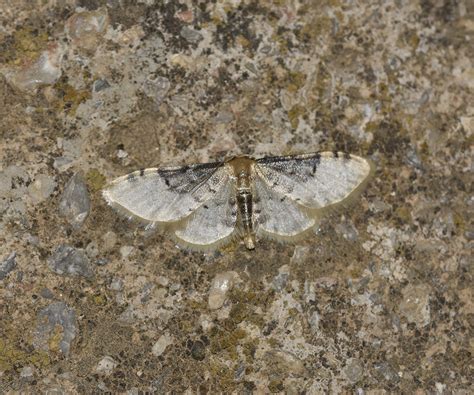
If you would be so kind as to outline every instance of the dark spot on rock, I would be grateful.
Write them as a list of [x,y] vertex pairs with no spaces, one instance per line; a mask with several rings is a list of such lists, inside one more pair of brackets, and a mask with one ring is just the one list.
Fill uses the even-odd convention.
[[204,343],[201,341],[195,341],[192,346],[191,349],[191,355],[193,359],[200,361],[204,360],[205,356],[205,352],[206,352]]

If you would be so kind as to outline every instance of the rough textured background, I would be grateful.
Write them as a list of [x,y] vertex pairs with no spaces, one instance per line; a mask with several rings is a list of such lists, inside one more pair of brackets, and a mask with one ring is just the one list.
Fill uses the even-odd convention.
[[[32,7],[31,2],[0,0],[0,390],[58,393],[198,391],[316,393],[323,392],[472,394],[473,307],[472,248],[474,239],[472,186],[474,114],[473,29],[472,9],[464,0],[378,1],[190,1],[43,1]],[[99,191],[106,181],[140,167],[217,160],[237,154],[280,154],[340,149],[371,158],[378,168],[373,180],[354,208],[325,220],[312,237],[293,246],[263,240],[253,253],[238,244],[213,253],[192,253],[178,248],[165,236],[148,231],[119,217],[104,203]]]

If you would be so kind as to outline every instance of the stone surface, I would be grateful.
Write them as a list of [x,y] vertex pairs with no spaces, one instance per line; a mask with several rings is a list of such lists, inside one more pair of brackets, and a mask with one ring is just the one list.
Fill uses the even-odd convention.
[[111,357],[110,356],[106,356],[101,359],[97,365],[95,370],[97,373],[101,373],[107,375],[111,374],[113,370],[117,367],[118,363]]
[[[473,246],[472,137],[474,131],[472,29],[469,1],[342,2],[334,1],[112,1],[46,2],[10,1],[0,12],[0,277],[0,393],[242,393],[473,394],[472,381]],[[326,213],[312,231],[293,244],[261,240],[250,253],[238,241],[214,251],[194,252],[179,248],[156,227],[148,228],[106,205],[99,190],[113,178],[141,168],[223,160],[238,155],[282,155],[322,150],[343,150],[371,159],[376,173],[359,197]]]
[[48,198],[53,192],[57,184],[53,178],[44,174],[39,174],[41,175],[36,176],[34,180],[28,187],[28,193],[33,203],[36,204],[42,202]]
[[236,272],[228,271],[216,275],[213,280],[209,291],[208,304],[210,309],[213,310],[221,308],[226,300],[227,292],[234,286],[235,282],[238,278],[238,274]]
[[163,334],[156,342],[153,346],[152,349],[152,354],[155,356],[159,356],[163,354],[168,346],[172,344],[174,340],[173,337],[168,334]]
[[81,227],[89,215],[90,207],[90,201],[87,186],[83,178],[80,174],[76,173],[71,178],[66,185],[60,199],[59,206],[59,212],[61,216],[65,217],[68,222],[76,229]]
[[34,346],[40,349],[60,352],[67,357],[70,352],[72,342],[76,336],[76,316],[75,311],[63,302],[54,302],[49,305],[38,312],[37,319],[37,325],[34,336]]
[[70,276],[81,276],[87,278],[91,278],[95,275],[85,252],[81,249],[76,249],[67,245],[58,246],[53,253],[48,259],[49,268],[54,272],[61,275]]
[[17,253],[13,252],[7,256],[1,263],[0,261],[0,280],[2,280],[15,268],[16,264],[15,257],[16,259],[16,254]]

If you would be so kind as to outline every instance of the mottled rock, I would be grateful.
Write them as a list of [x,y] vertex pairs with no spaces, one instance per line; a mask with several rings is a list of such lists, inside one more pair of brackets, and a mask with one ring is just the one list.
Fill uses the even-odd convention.
[[218,273],[213,279],[209,293],[208,305],[211,310],[219,309],[224,304],[226,297],[227,293],[234,285],[238,278],[238,273],[231,271],[226,271],[228,272]]
[[272,282],[272,286],[276,291],[281,292],[285,287],[288,281],[289,275],[289,267],[288,265],[284,265],[278,269],[279,273],[279,274],[275,276]]
[[191,356],[196,360],[201,361],[205,359],[206,352],[206,348],[203,342],[199,340],[197,340],[192,344],[191,349]]
[[169,334],[164,334],[160,336],[160,337],[155,343],[152,348],[152,354],[156,356],[160,356],[161,355],[165,352],[166,348],[174,342],[174,338]]
[[54,159],[53,166],[54,168],[60,172],[64,172],[65,171],[71,167],[73,163],[73,160],[68,157],[62,156]]
[[93,92],[99,92],[106,89],[110,87],[110,85],[106,79],[98,79],[94,81],[93,86]]
[[187,26],[185,26],[181,29],[180,33],[181,37],[182,37],[187,41],[191,43],[197,43],[203,39],[203,38],[202,34],[195,30]]
[[400,314],[406,318],[408,322],[414,323],[420,327],[426,326],[430,321],[430,309],[429,304],[430,294],[430,290],[428,286],[423,284],[413,286],[409,284],[402,290],[402,300],[399,306]]
[[30,178],[26,170],[21,167],[14,165],[8,167],[0,173],[0,198],[9,198],[18,199],[23,197],[27,191],[27,186],[30,180]]
[[28,187],[28,193],[32,202],[35,204],[39,203],[47,199],[53,192],[57,184],[54,179],[54,178],[44,174],[39,174],[34,180]]
[[54,43],[49,45],[48,49],[42,52],[36,62],[25,65],[22,69],[7,74],[7,78],[9,78],[12,84],[25,91],[33,91],[41,85],[50,85],[55,83],[61,75],[61,63],[64,50],[59,44]]
[[32,378],[33,380],[34,372],[34,367],[30,366],[26,366],[24,367],[23,367],[20,373],[20,377],[25,380],[30,381]]
[[15,260],[16,256],[16,252],[12,252],[9,256],[4,259],[0,264],[0,280],[2,280],[15,268],[16,264]]
[[106,356],[101,359],[97,365],[95,370],[97,373],[101,373],[107,375],[111,373],[115,368],[118,364],[113,358],[109,356]]
[[109,24],[109,19],[106,7],[101,7],[93,11],[80,11],[75,13],[67,20],[65,28],[66,32],[71,39],[74,45],[89,51],[94,51],[105,33]]
[[169,90],[171,85],[169,80],[165,77],[160,76],[154,77],[149,75],[144,82],[142,88],[145,95],[153,99],[158,105],[163,101],[167,94]]
[[[67,356],[70,350],[71,344],[76,335],[76,318],[75,311],[67,306],[64,302],[54,302],[39,311],[37,318],[38,322],[34,337],[34,345],[36,349],[49,350],[57,346],[62,353]],[[61,329],[60,336],[58,337],[57,329],[58,325]]]
[[272,373],[276,375],[285,375],[289,373],[294,375],[299,376],[303,375],[305,371],[305,367],[303,362],[298,358],[294,355],[290,353],[282,351],[269,351],[265,354],[264,359],[270,368]]
[[86,253],[89,258],[93,259],[97,257],[99,253],[99,249],[98,244],[96,241],[92,241],[86,246],[85,251]]
[[82,276],[86,278],[92,278],[94,274],[84,250],[80,249],[76,249],[67,245],[60,245],[48,259],[48,264],[51,270],[57,274],[71,276]]
[[132,246],[124,246],[120,247],[120,253],[122,257],[122,259],[126,259],[131,255],[134,250],[134,247]]
[[345,220],[335,226],[335,228],[336,232],[343,236],[346,240],[352,241],[356,241],[358,237],[358,232],[351,221]]
[[109,287],[109,289],[116,291],[121,291],[123,288],[123,280],[120,278],[114,278],[110,284]]
[[68,182],[61,197],[59,204],[59,212],[61,216],[65,217],[68,222],[76,229],[80,228],[89,214],[90,208],[90,201],[87,186],[82,176],[78,173],[75,173]]
[[111,251],[114,247],[117,242],[117,238],[116,234],[112,231],[108,231],[102,236],[102,240],[101,249],[105,252]]
[[374,370],[379,379],[386,381],[392,384],[394,384],[400,381],[400,378],[398,374],[397,375],[397,370],[389,363],[385,361],[381,362],[374,365]]
[[355,358],[350,358],[347,362],[345,367],[344,369],[344,373],[347,378],[351,383],[355,383],[357,382],[363,377],[364,369],[363,365],[362,365],[361,361]]

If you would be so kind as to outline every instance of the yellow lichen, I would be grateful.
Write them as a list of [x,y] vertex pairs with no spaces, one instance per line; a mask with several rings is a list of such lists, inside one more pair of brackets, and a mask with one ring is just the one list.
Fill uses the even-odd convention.
[[57,101],[56,106],[59,110],[63,110],[68,112],[73,116],[79,105],[87,100],[91,97],[90,89],[82,89],[78,90],[73,87],[67,83],[59,81],[54,86],[54,87],[58,93],[60,100]]
[[48,342],[49,350],[56,353],[60,351],[60,343],[63,337],[64,333],[63,327],[59,325],[55,325],[54,329],[51,334]]
[[305,108],[299,105],[294,105],[288,112],[288,117],[291,125],[293,129],[297,129],[299,122],[299,117],[305,114]]
[[102,189],[106,182],[106,180],[105,176],[100,173],[97,169],[93,168],[88,171],[86,175],[87,184],[89,188],[93,193]]
[[6,58],[11,58],[11,63],[15,65],[20,65],[31,62],[37,59],[42,51],[46,48],[48,41],[48,36],[46,32],[36,32],[34,29],[26,27],[18,30],[13,33],[13,46],[7,50],[11,53],[4,54]]

